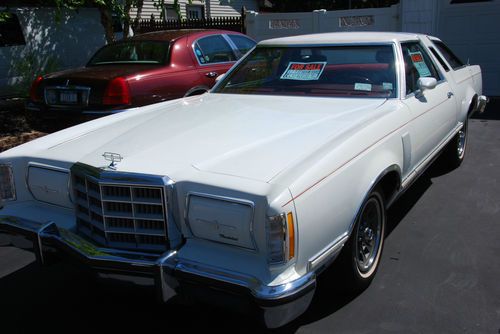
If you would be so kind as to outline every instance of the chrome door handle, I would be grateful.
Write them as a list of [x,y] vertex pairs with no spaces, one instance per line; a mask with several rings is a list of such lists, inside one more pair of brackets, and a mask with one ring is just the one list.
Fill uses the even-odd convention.
[[216,72],[209,72],[205,74],[206,76],[210,78],[214,78],[218,76],[218,73]]
[[448,92],[447,95],[448,98],[450,98],[455,95],[454,94],[453,92]]

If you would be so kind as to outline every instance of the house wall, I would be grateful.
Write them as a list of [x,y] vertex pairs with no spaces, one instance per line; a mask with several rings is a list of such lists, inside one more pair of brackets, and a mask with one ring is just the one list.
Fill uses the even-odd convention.
[[[191,5],[204,5],[205,17],[237,16],[241,16],[241,9],[244,5],[247,10],[252,10],[256,11],[258,8],[258,4],[256,0],[193,0]],[[153,13],[156,19],[160,19],[161,11],[155,8],[153,0],[145,0],[142,11],[141,16],[144,19],[149,19]],[[189,2],[185,0],[179,0],[182,17],[186,18],[186,5]],[[137,9],[134,8],[131,12],[131,17],[135,18],[137,14]],[[172,5],[175,1],[171,0],[167,0],[164,2],[168,5]]]
[[100,16],[97,9],[89,8],[81,8],[78,12],[68,11],[61,13],[61,23],[56,23],[54,19],[56,12],[54,8],[46,7],[42,8],[20,8],[10,10],[18,16],[25,38],[26,45],[0,47],[0,96],[8,96],[16,93],[17,85],[22,81],[20,67],[29,67],[28,59],[33,59],[32,72],[38,71],[36,64],[45,64],[52,61],[58,69],[65,69],[75,67],[84,66],[94,52],[105,44],[105,36],[100,20]]
[[400,8],[398,4],[390,7],[331,11],[319,10],[311,12],[271,13],[264,13],[248,12],[246,18],[246,29],[248,35],[258,41],[266,39],[312,33],[344,31],[398,31],[401,27],[399,18],[400,12]]

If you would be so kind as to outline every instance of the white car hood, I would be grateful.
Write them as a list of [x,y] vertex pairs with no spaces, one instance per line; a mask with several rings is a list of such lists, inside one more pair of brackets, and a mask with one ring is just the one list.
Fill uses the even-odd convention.
[[97,127],[47,148],[53,158],[61,157],[101,168],[109,164],[102,156],[104,152],[119,153],[124,159],[117,164],[117,170],[165,175],[176,181],[176,174],[183,175],[180,171],[192,168],[207,172],[225,174],[267,182],[283,170],[298,160],[364,123],[369,119],[376,116],[376,108],[384,103],[386,99],[252,96],[221,94],[205,94],[205,95],[147,107],[134,111],[126,117],[116,117],[116,121],[99,127],[99,121],[95,123]]

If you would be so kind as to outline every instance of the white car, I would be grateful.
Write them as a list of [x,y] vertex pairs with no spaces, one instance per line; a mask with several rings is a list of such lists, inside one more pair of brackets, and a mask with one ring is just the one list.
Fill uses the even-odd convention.
[[296,318],[308,308],[315,290],[317,276],[339,256],[334,266],[353,288],[364,289],[375,276],[383,247],[387,209],[442,151],[451,167],[460,165],[465,156],[467,140],[467,119],[472,113],[483,110],[488,99],[483,95],[480,67],[463,64],[438,38],[410,33],[362,33],[316,34],[263,41],[232,68],[208,94],[151,105],[79,125],[20,146],[0,154],[0,177],[3,208],[0,212],[0,229],[33,241],[27,245],[17,236],[12,242],[21,247],[33,247],[40,263],[49,263],[57,252],[68,253],[107,278],[149,277],[165,302],[178,293],[190,294],[192,290],[203,291],[202,296],[225,295],[258,309],[267,327],[278,327]]

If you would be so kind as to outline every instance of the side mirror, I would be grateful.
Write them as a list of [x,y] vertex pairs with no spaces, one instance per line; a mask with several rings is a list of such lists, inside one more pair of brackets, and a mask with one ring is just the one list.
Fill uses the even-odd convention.
[[433,89],[436,87],[437,83],[437,82],[436,78],[432,77],[422,77],[418,79],[417,84],[418,87],[421,92],[425,91],[423,90]]

